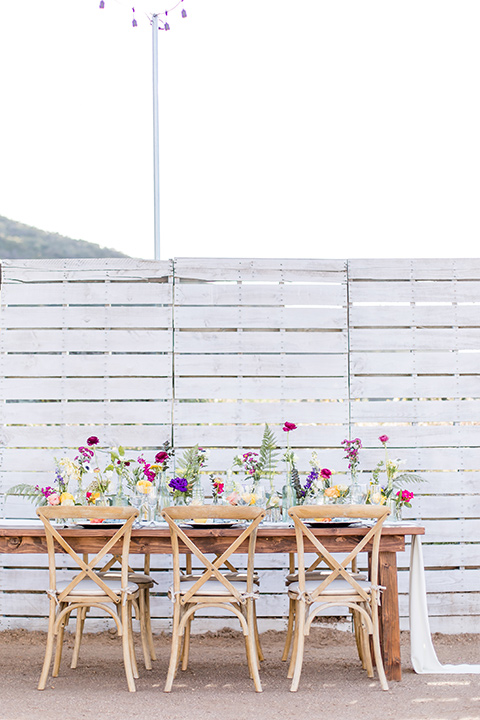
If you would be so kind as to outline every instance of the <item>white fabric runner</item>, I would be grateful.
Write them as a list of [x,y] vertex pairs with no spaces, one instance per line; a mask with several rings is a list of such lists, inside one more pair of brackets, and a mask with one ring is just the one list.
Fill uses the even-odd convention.
[[414,670],[419,674],[480,674],[480,664],[471,665],[467,664],[452,665],[448,664],[441,664],[438,659],[431,638],[426,595],[426,589],[421,537],[413,534],[412,540],[410,567],[410,583],[409,604],[410,626],[411,659]]

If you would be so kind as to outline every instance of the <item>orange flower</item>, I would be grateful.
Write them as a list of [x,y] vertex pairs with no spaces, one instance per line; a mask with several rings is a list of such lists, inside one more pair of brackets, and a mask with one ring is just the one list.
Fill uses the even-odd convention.
[[326,488],[324,492],[325,496],[332,498],[336,498],[340,497],[340,493],[337,486],[335,485],[330,487]]

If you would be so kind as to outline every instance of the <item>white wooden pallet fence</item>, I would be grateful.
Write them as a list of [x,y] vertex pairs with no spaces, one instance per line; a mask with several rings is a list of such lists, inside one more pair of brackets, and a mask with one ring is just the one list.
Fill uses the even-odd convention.
[[[3,496],[8,487],[20,482],[48,485],[53,476],[53,456],[71,455],[93,433],[106,445],[121,444],[150,456],[167,439],[172,439],[181,457],[182,449],[197,443],[211,449],[207,471],[222,474],[238,452],[258,447],[266,421],[285,445],[281,428],[286,419],[300,426],[290,437],[305,473],[312,449],[317,450],[322,465],[344,473],[347,468],[340,445],[342,438],[361,436],[365,447],[361,456],[364,481],[382,454],[378,435],[390,435],[391,456],[405,458],[405,469],[421,472],[427,482],[413,488],[417,495],[410,515],[428,527],[424,546],[432,630],[446,632],[477,632],[480,612],[480,458],[478,416],[480,405],[480,260],[338,260],[179,259],[167,262],[105,259],[99,260],[4,261],[0,299],[0,513],[7,517],[32,517],[31,504]],[[46,585],[46,564],[44,556],[0,556],[0,629],[15,627],[44,628],[47,604],[42,592]],[[287,608],[283,587],[286,556],[258,556],[259,569],[263,571],[259,612],[263,628],[282,627]],[[170,558],[158,556],[152,560],[159,585],[152,604],[157,628],[167,628],[171,609],[165,595]],[[402,625],[407,627],[408,551],[399,557]],[[201,630],[227,625],[224,617],[202,621]]]

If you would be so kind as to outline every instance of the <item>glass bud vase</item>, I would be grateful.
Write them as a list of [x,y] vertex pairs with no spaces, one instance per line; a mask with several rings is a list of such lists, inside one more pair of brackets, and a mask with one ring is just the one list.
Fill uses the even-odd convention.
[[364,500],[364,490],[362,486],[358,482],[356,477],[353,477],[350,487],[348,499],[348,502],[355,505],[362,504]]
[[199,480],[197,480],[192,488],[192,492],[190,504],[199,506],[204,504],[204,495],[203,488]]
[[375,483],[371,482],[368,493],[368,499],[370,504],[378,505],[382,504],[384,497],[383,499],[382,489],[379,483]]
[[282,519],[286,522],[291,521],[288,512],[289,508],[297,504],[296,501],[296,495],[294,490],[291,484],[287,481],[282,490]]
[[116,494],[111,498],[111,502],[112,506],[118,507],[129,506],[129,498],[125,495],[121,486],[119,487]]
[[393,515],[393,520],[396,522],[401,523],[403,519],[403,508],[402,504],[394,502]]

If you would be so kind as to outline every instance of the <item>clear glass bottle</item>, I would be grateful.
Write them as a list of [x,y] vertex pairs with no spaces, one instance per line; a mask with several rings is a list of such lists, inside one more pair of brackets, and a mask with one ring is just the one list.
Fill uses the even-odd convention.
[[291,483],[290,474],[287,474],[287,479],[285,484],[282,490],[282,519],[286,522],[291,521],[288,512],[289,508],[297,504],[296,493]]

